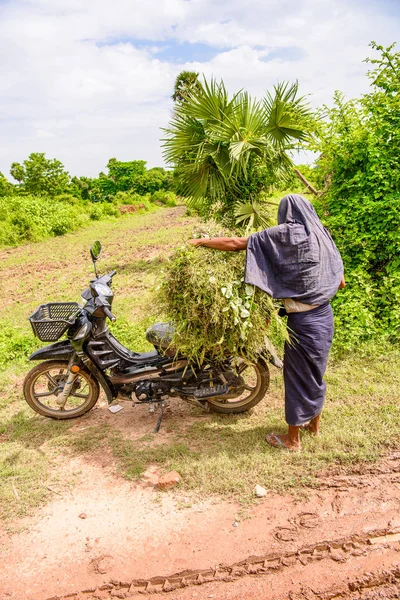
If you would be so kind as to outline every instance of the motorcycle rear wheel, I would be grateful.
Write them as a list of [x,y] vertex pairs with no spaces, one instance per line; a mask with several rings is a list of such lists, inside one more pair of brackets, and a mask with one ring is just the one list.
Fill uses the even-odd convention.
[[78,417],[91,410],[98,400],[100,389],[98,383],[88,371],[81,369],[78,373],[70,395],[63,410],[57,403],[57,398],[60,394],[68,374],[68,361],[50,360],[36,365],[27,375],[24,380],[23,389],[25,400],[34,411],[43,416],[58,420],[64,420]]
[[269,388],[270,380],[269,370],[267,365],[263,359],[260,359],[256,362],[249,362],[242,360],[238,367],[241,376],[245,385],[236,389],[231,389],[229,393],[218,397],[208,398],[209,409],[213,412],[229,414],[241,413],[246,411],[258,404],[264,397]]

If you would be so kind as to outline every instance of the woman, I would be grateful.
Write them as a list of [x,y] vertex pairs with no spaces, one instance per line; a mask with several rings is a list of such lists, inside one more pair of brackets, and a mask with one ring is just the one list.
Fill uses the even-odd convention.
[[339,253],[330,235],[323,226],[310,202],[299,195],[287,195],[280,201],[278,212],[278,225],[247,237],[239,238],[219,238],[190,240],[190,244],[228,251],[247,250],[245,282],[258,287],[276,299],[282,299],[288,317],[289,341],[285,343],[284,357],[285,413],[289,433],[283,435],[269,434],[265,439],[270,445],[295,451],[300,450],[300,428],[306,429],[315,435],[319,435],[321,414],[325,397],[326,386],[323,380],[333,336],[333,313],[329,302],[338,289],[344,288],[343,264]]

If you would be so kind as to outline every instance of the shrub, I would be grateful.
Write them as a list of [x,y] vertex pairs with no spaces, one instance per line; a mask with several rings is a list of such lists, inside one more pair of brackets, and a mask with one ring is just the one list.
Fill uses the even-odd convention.
[[48,232],[50,236],[60,236],[78,229],[86,224],[88,220],[87,215],[78,210],[73,207],[55,203],[52,206],[48,216]]
[[82,203],[81,199],[71,194],[66,193],[64,194],[60,194],[54,197],[54,201],[57,202],[69,204],[74,205],[82,204]]
[[9,366],[10,362],[15,361],[26,360],[26,358],[34,349],[37,344],[30,331],[24,331],[8,324],[2,320],[0,328],[0,367]]
[[152,203],[153,202],[158,202],[163,204],[167,206],[171,206],[172,207],[177,205],[177,197],[175,193],[170,191],[169,191],[160,190],[153,193],[150,198]]
[[362,268],[349,273],[346,277],[346,287],[337,294],[332,302],[335,320],[335,326],[334,347],[337,352],[345,352],[350,350],[359,344],[381,334],[376,316],[376,287],[371,279]]
[[393,47],[385,48],[371,44],[380,54],[380,58],[369,61],[379,66],[369,74],[372,84],[370,92],[357,101],[345,101],[340,94],[335,95],[334,107],[326,112],[329,118],[321,133],[321,139],[318,146],[321,154],[318,164],[321,180],[328,184],[328,189],[315,206],[335,240],[343,258],[348,286],[334,302],[337,323],[344,324],[347,333],[337,339],[343,347],[349,348],[357,345],[359,339],[370,339],[374,336],[384,334],[392,340],[400,340],[400,317],[398,309],[400,297],[400,119],[400,53],[393,53]]
[[60,236],[76,230],[89,223],[90,219],[97,220],[112,217],[117,217],[121,214],[113,204],[94,204],[78,200],[66,194],[52,199],[32,196],[22,196],[0,197],[0,217],[2,225],[0,229],[0,246],[16,245],[26,242],[35,242],[53,236]]
[[143,204],[147,200],[148,202],[150,195],[145,195],[143,196],[139,194],[129,191],[119,192],[114,197],[113,203],[117,205],[132,205],[134,206],[139,204]]
[[5,245],[12,245],[20,243],[24,241],[36,241],[46,237],[49,233],[48,223],[46,221],[48,204],[45,200],[29,196],[24,197],[16,196],[0,198],[0,217],[2,224],[0,231],[0,244]]
[[98,203],[91,206],[90,205],[90,209],[89,216],[91,220],[99,220],[103,219],[107,217],[119,217],[120,213],[117,208],[113,204],[107,203]]

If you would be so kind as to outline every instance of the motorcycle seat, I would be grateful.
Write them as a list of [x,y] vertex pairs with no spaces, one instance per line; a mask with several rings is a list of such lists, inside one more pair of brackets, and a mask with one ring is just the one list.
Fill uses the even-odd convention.
[[143,353],[132,353],[132,358],[134,362],[150,362],[155,359],[159,360],[160,358],[160,354],[155,350],[152,351]]

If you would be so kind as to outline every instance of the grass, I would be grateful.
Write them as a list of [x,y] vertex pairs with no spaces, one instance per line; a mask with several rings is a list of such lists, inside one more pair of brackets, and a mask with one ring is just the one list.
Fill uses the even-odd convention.
[[304,433],[302,454],[293,454],[271,448],[263,442],[267,432],[284,432],[282,375],[271,367],[271,389],[266,398],[249,414],[229,416],[202,413],[199,409],[185,405],[180,414],[173,410],[164,417],[161,436],[153,434],[156,417],[147,419],[148,428],[138,434],[117,425],[128,420],[129,407],[115,420],[106,420],[104,412],[89,413],[82,421],[58,422],[47,420],[33,413],[23,400],[21,391],[22,379],[31,366],[25,359],[32,349],[41,345],[32,335],[26,317],[41,301],[76,299],[93,274],[87,249],[96,237],[104,243],[104,254],[99,263],[100,271],[116,268],[114,312],[119,316],[114,330],[121,340],[136,350],[147,350],[143,332],[154,319],[151,289],[158,280],[167,254],[190,234],[193,222],[178,209],[165,209],[152,214],[130,215],[116,223],[99,222],[87,230],[31,245],[0,252],[0,271],[4,291],[0,313],[0,355],[3,361],[0,376],[0,507],[2,517],[10,524],[17,518],[30,513],[70,482],[66,467],[72,457],[79,456],[85,461],[106,455],[114,472],[129,479],[137,479],[150,464],[157,464],[163,472],[175,468],[182,476],[186,495],[221,495],[246,501],[251,498],[256,483],[275,490],[293,489],[314,484],[318,471],[332,465],[349,465],[363,461],[374,461],[400,445],[400,406],[398,400],[400,381],[400,350],[395,348],[360,348],[358,352],[342,361],[331,359],[327,373],[328,393],[323,419],[323,436],[317,440]]
[[[201,493],[232,495],[242,499],[250,496],[256,483],[275,490],[282,490],[305,484],[313,484],[317,472],[333,463],[346,464],[377,459],[386,451],[398,447],[400,440],[400,407],[396,398],[396,390],[400,383],[400,352],[394,350],[384,361],[354,357],[331,367],[327,378],[329,389],[323,421],[323,436],[317,439],[305,433],[303,437],[303,450],[301,454],[283,452],[269,447],[264,441],[267,432],[284,432],[282,404],[282,383],[280,374],[273,378],[271,394],[250,414],[223,416],[213,415],[200,419],[176,436],[172,435],[172,455],[163,446],[152,449],[149,443],[146,451],[135,442],[111,443],[114,453],[120,461],[125,474],[129,477],[138,472],[138,463],[142,463],[142,469],[150,463],[161,463],[165,468],[178,470],[183,477],[186,487]],[[176,447],[176,438],[181,441]]]

